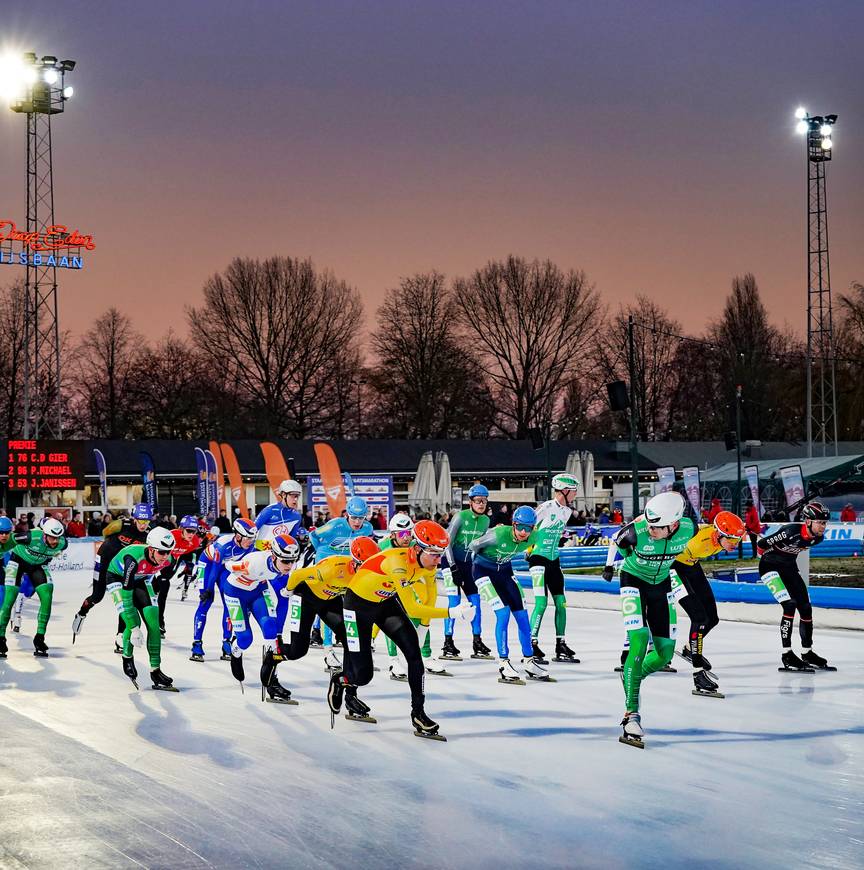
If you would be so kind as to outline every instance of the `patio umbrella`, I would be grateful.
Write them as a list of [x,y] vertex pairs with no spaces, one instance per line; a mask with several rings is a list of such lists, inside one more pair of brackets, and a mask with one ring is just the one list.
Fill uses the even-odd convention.
[[571,451],[568,456],[565,468],[566,473],[570,474],[576,478],[580,483],[579,496],[576,501],[576,509],[584,509],[585,505],[585,501],[583,465],[579,451]]
[[582,455],[584,490],[586,506],[593,514],[595,510],[594,487],[594,458],[591,452],[585,450]]
[[432,451],[427,451],[422,454],[415,477],[411,495],[411,504],[418,514],[428,514],[432,512],[433,504],[436,498],[436,481],[434,461]]

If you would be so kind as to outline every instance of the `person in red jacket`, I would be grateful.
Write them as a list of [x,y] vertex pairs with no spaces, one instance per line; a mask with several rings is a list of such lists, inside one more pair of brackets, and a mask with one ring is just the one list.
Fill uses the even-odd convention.
[[753,557],[757,556],[756,543],[758,538],[762,532],[762,525],[759,513],[752,500],[747,502],[744,520],[747,533],[752,546]]
[[845,505],[840,514],[840,522],[855,522],[857,519],[857,514],[851,503]]
[[713,524],[717,516],[723,509],[719,498],[712,498],[710,510],[702,512],[705,520],[708,524]]

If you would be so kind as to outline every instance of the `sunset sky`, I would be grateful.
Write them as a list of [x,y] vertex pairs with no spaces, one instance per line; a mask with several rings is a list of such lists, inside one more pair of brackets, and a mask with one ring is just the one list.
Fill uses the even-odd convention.
[[[864,276],[864,5],[860,0],[730,2],[489,2],[290,2],[31,2],[4,3],[0,32],[2,46],[77,59],[70,81],[77,93],[54,127],[56,214],[58,221],[93,234],[97,245],[82,273],[61,273],[61,326],[78,333],[112,303],[130,315],[138,329],[158,337],[170,326],[185,330],[184,305],[200,303],[202,283],[236,256],[306,255],[361,290],[369,314],[401,276],[433,268],[455,277],[511,253],[583,269],[611,307],[642,291],[659,300],[694,332],[720,312],[733,275],[753,271],[775,321],[805,329],[806,271],[804,143],[794,132],[795,106],[839,114],[829,186],[832,283],[836,294]],[[0,110],[1,216],[24,222],[25,127],[23,117]],[[2,266],[0,284],[16,278],[18,267]]]

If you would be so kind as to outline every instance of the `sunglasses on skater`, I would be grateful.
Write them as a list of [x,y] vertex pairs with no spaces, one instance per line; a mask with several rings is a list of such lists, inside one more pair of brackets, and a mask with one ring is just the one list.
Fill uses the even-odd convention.
[[534,527],[533,525],[519,524],[515,524],[514,527],[516,531],[523,532],[527,532],[529,533],[533,531]]

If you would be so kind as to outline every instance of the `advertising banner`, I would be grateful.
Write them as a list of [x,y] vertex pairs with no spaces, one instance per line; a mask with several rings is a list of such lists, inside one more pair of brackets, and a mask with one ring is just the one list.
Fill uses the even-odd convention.
[[[395,510],[393,483],[392,476],[354,475],[352,479],[354,494],[365,499],[371,511],[383,509],[388,520]],[[309,476],[307,480],[307,489],[310,508],[314,515],[328,507],[328,497],[320,476]]]
[[701,493],[699,469],[695,466],[691,467],[686,467],[682,470],[685,490],[691,505],[698,516],[701,516]]
[[675,471],[674,467],[661,467],[657,469],[658,481],[658,492],[662,493],[674,490],[675,476]]
[[801,468],[798,464],[794,466],[784,467],[780,469],[780,474],[783,485],[786,498],[787,506],[791,506],[803,500],[805,496],[805,490]]
[[759,495],[759,485],[758,466],[748,466],[744,468],[745,476],[749,486],[751,498],[761,518],[762,510]]

